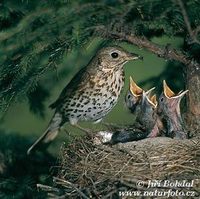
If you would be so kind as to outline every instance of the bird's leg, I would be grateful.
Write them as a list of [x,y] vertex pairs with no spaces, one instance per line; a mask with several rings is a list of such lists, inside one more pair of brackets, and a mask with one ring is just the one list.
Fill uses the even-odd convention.
[[77,124],[75,124],[71,125],[79,129],[87,134],[87,136],[90,136],[91,138],[92,134],[92,131],[90,129],[84,128]]
[[101,123],[108,128],[121,128],[123,127],[116,124],[112,123],[102,122]]

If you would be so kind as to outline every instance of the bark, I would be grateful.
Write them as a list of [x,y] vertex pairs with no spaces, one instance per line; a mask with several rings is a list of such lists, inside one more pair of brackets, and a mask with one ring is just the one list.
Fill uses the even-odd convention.
[[112,32],[105,32],[107,33],[103,33],[109,38],[127,42],[128,43],[138,46],[140,48],[144,48],[149,51],[167,60],[174,60],[182,63],[187,66],[190,65],[193,67],[199,67],[200,69],[200,64],[196,62],[187,56],[185,55],[187,54],[177,50],[176,50],[170,47],[170,45],[165,46],[161,46],[150,41],[144,37],[140,37],[135,35],[126,35],[122,33]]
[[199,67],[195,67],[191,65],[187,65],[189,66],[186,69],[186,85],[189,92],[187,99],[187,105],[188,109],[187,112],[186,121],[188,128],[191,132],[196,132],[194,133],[198,136],[200,136],[199,130],[200,128],[200,69]]

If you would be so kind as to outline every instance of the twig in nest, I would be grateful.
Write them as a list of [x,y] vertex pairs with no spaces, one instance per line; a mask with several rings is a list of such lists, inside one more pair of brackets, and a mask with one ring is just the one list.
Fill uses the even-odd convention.
[[36,185],[38,189],[42,189],[43,191],[52,192],[59,192],[59,189],[46,185],[40,184],[38,184]]
[[76,192],[80,194],[80,196],[81,196],[85,199],[91,199],[87,197],[81,190],[76,187],[77,186],[72,183],[66,180],[61,179],[56,177],[54,177],[55,182],[62,185],[62,186],[66,186],[63,184],[66,184],[73,188]]
[[200,169],[192,167],[182,165],[178,164],[174,164],[176,165],[168,165],[168,167],[174,168],[178,167],[190,170],[191,171],[196,171],[200,172]]
[[134,157],[130,158],[127,162],[127,163],[124,164],[120,170],[116,173],[115,174],[114,176],[116,176],[121,173],[122,173],[122,172],[128,165],[133,158]]

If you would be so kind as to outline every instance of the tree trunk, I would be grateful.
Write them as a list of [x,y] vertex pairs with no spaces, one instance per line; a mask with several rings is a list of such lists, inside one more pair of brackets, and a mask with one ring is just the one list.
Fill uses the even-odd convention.
[[196,136],[200,136],[199,129],[200,131],[200,69],[197,65],[196,68],[192,63],[186,67],[186,86],[189,91],[187,96],[187,108],[186,121],[188,129]]

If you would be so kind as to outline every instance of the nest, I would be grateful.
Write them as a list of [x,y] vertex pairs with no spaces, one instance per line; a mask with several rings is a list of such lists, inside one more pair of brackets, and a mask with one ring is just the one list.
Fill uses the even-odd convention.
[[[59,171],[58,176],[54,178],[54,187],[49,187],[40,185],[38,186],[46,190],[50,198],[144,198],[140,195],[136,195],[138,190],[141,195],[147,190],[150,192],[161,191],[174,191],[183,192],[190,191],[196,194],[186,198],[194,198],[199,196],[200,190],[200,183],[199,179],[200,175],[200,144],[199,140],[177,140],[164,137],[150,138],[139,141],[122,144],[118,144],[113,146],[95,145],[92,139],[85,137],[84,138],[76,139],[69,145],[67,147],[63,146],[61,150]],[[184,184],[180,186],[170,184],[173,186],[164,186],[167,180],[172,183],[192,182],[192,186],[189,187]],[[156,198],[155,195],[146,195],[146,198]],[[149,187],[149,183],[159,182],[160,182]],[[165,196],[160,198],[171,198]],[[179,198],[179,196],[177,197],[173,196],[172,198]]]

